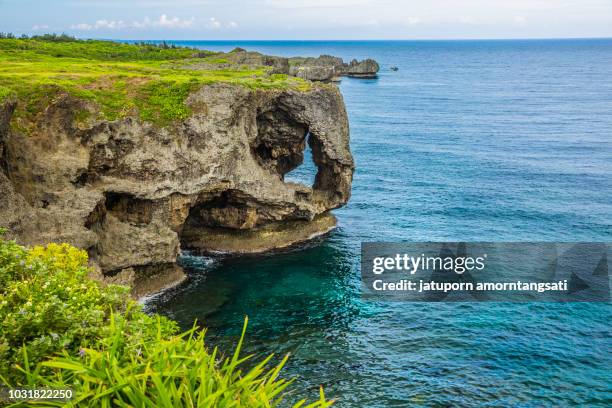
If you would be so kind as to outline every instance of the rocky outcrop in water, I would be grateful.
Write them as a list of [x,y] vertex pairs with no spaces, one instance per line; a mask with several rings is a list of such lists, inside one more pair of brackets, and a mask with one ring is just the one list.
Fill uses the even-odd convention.
[[375,60],[371,59],[366,59],[362,61],[358,61],[354,59],[347,65],[344,65],[342,69],[343,74],[351,77],[364,78],[372,78],[376,77],[378,72],[380,68],[378,64]]
[[290,68],[289,73],[295,76],[310,80],[325,81],[334,80],[342,76],[346,76],[364,78],[375,78],[379,70],[379,66],[377,62],[371,59],[367,59],[362,61],[353,60],[347,64],[340,58],[327,55],[323,55],[316,58],[301,58],[303,57],[291,58],[289,61]]
[[[349,148],[348,122],[341,94],[334,85],[313,85],[308,91],[286,90],[253,90],[240,86],[220,83],[204,86],[190,95],[186,102],[193,113],[187,119],[162,129],[132,117],[112,121],[94,120],[84,123],[75,119],[75,112],[96,111],[95,104],[64,94],[53,100],[37,117],[28,135],[10,125],[15,102],[4,102],[0,107],[0,226],[8,228],[8,236],[28,245],[56,242],[67,242],[87,250],[95,267],[105,280],[133,284],[137,295],[152,292],[181,280],[184,275],[175,262],[181,248],[251,252],[284,246],[330,229],[335,223],[328,211],[343,205],[349,199],[353,170],[353,161]],[[310,145],[318,171],[312,187],[284,181],[284,176],[303,162],[306,142]],[[266,62],[282,70],[288,69],[283,59]]]
[[[243,66],[254,68],[263,66],[271,68],[271,73],[286,74],[313,81],[333,81],[345,76],[360,78],[375,78],[380,68],[376,60],[368,59],[361,61],[354,59],[349,63],[345,63],[342,58],[326,55],[322,55],[316,58],[310,57],[297,57],[287,58],[265,55],[258,52],[247,51],[239,47],[230,52],[218,54],[219,58],[224,58],[228,62],[221,64],[212,64],[204,62],[200,64],[192,64],[191,67],[195,69],[226,69],[237,66]],[[201,54],[202,57],[211,56],[208,54]]]

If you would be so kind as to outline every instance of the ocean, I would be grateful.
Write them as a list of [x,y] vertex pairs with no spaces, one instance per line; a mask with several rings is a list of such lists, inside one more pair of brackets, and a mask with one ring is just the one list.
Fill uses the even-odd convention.
[[[359,251],[361,242],[378,241],[598,241],[612,241],[612,39],[588,40],[444,41],[280,41],[174,42],[205,49],[229,51],[236,46],[282,56],[317,56],[325,53],[349,59],[375,58],[382,67],[377,79],[343,79],[339,86],[345,98],[351,129],[351,146],[357,166],[349,205],[336,211],[338,228],[326,236],[288,252],[258,256],[211,259],[185,254],[182,261],[192,277],[188,283],[150,301],[149,308],[177,320],[183,328],[190,328],[195,318],[208,329],[208,342],[229,354],[240,332],[245,315],[250,316],[245,351],[259,356],[291,354],[283,376],[296,378],[290,399],[305,396],[315,400],[320,384],[339,407],[474,406],[519,406],[523,407],[608,406],[612,405],[612,306],[608,303],[419,303],[365,301],[360,298]],[[310,160],[290,174],[290,179],[312,183],[315,167]]]

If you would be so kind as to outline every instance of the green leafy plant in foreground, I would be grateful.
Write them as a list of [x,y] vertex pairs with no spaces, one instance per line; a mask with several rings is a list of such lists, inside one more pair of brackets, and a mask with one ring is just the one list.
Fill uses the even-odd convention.
[[[43,386],[53,388],[72,388],[77,396],[67,404],[63,402],[44,402],[43,406],[117,407],[276,407],[283,401],[285,391],[291,382],[279,378],[279,373],[287,359],[286,356],[276,367],[266,368],[273,356],[268,357],[246,372],[242,372],[240,366],[251,357],[239,357],[247,325],[246,319],[240,340],[233,355],[220,362],[217,357],[219,351],[215,348],[210,354],[204,345],[204,331],[199,332],[194,328],[180,335],[165,338],[159,335],[152,343],[128,346],[124,338],[126,322],[113,316],[110,323],[112,329],[109,336],[94,349],[83,349],[79,356],[67,354],[43,363],[42,366],[57,370],[54,376],[40,381],[39,369],[41,365],[31,368],[25,355],[23,371],[29,386]],[[306,406],[303,399],[293,407],[326,407],[331,405],[321,391],[320,400]]]
[[[217,349],[209,351],[204,342],[205,332],[195,327],[179,335],[175,322],[161,316],[145,314],[139,305],[129,298],[127,288],[119,286],[102,286],[87,277],[87,254],[65,243],[27,249],[13,242],[0,239],[0,380],[5,386],[18,387],[72,388],[75,397],[69,402],[56,401],[16,402],[12,406],[144,407],[275,407],[282,403],[291,382],[278,377],[287,357],[277,365],[269,368],[273,355],[245,370],[244,365],[250,358],[240,355],[247,324],[245,319],[242,335],[232,357],[221,358]],[[320,400],[308,405],[302,400],[294,407],[326,407],[332,405],[320,390]]]

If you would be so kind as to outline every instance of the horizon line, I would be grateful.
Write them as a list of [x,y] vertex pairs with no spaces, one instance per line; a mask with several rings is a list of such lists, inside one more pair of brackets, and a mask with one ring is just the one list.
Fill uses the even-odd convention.
[[[15,32],[14,35],[19,39],[18,35],[27,35],[30,37],[49,35],[68,35],[80,40],[124,41],[196,41],[219,42],[323,42],[383,42],[436,41],[537,41],[570,40],[612,40],[612,35],[594,36],[544,37],[485,37],[477,38],[469,37],[447,38],[381,38],[359,39],[352,38],[324,39],[246,39],[242,38],[238,39],[221,39],[191,38],[187,39],[171,38],[122,38],[100,37],[90,37],[80,36],[65,31],[60,32],[34,33],[28,34],[25,32]],[[10,31],[5,34],[13,34]]]
[[419,41],[526,41],[559,40],[612,40],[612,35],[610,36],[574,37],[518,37],[496,38],[416,38],[412,39],[404,38],[366,39],[352,39],[348,38],[338,39],[185,39],[153,38],[141,38],[137,39],[121,38],[105,38],[101,37],[95,38],[76,37],[77,39],[90,40],[127,41],[196,41],[219,42],[252,42],[256,41],[263,42],[338,42],[346,41],[361,42],[377,42],[394,41],[398,42]]

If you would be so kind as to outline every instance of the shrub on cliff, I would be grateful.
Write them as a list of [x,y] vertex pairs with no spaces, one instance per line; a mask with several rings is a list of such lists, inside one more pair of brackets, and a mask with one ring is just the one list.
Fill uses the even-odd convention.
[[[47,34],[37,35],[32,36],[31,38],[41,41],[56,42],[75,42],[79,40],[75,37],[64,33],[58,35],[55,33],[49,34],[48,32]],[[28,38],[23,36],[21,38],[23,39]]]
[[[87,278],[87,253],[66,244],[50,244],[46,247],[37,247],[27,250],[13,242],[2,241],[0,245],[0,362],[0,375],[11,382],[19,382],[22,376],[15,366],[27,354],[31,363],[38,363],[62,350],[75,354],[80,348],[94,345],[107,334],[111,309],[121,313],[130,323],[128,332],[133,339],[151,339],[155,337],[154,325],[155,319],[144,314],[132,305],[127,288],[113,285],[102,287],[97,283]],[[167,319],[159,319],[164,333],[170,334],[176,331],[176,325]]]
[[[204,344],[204,331],[191,330],[178,335],[176,323],[157,315],[149,316],[129,297],[127,288],[119,286],[103,286],[87,278],[87,256],[85,252],[65,244],[50,244],[46,247],[23,248],[14,242],[0,239],[0,379],[3,384],[14,387],[72,388],[74,397],[67,406],[212,407],[220,406],[267,407],[280,405],[289,382],[278,377],[286,358],[276,367],[267,368],[272,356],[244,372],[241,368],[248,357],[240,357],[242,338],[232,357],[220,359],[216,348],[210,352]],[[308,407],[330,406],[321,391],[321,399]],[[65,406],[65,401],[48,401],[40,403],[47,406]]]

